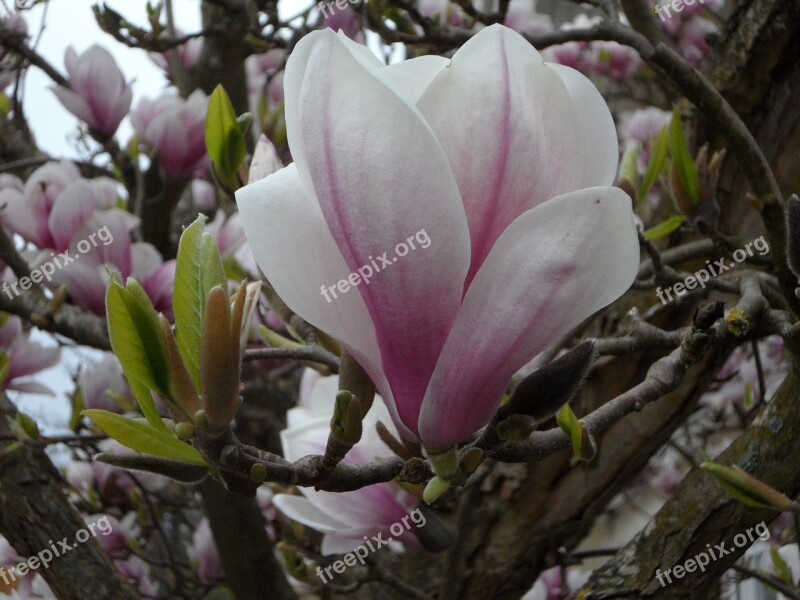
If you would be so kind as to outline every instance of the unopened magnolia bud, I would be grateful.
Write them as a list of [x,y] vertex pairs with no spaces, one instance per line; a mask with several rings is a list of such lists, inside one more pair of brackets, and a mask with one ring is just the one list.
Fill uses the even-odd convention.
[[193,483],[201,481],[208,473],[208,468],[201,465],[144,454],[136,454],[124,455],[105,453],[99,453],[93,458],[97,461],[124,469],[148,472],[164,476],[183,483]]
[[195,433],[195,427],[193,424],[186,422],[180,422],[175,425],[175,432],[177,436],[181,439],[186,440],[190,440],[194,437]]
[[515,389],[510,398],[500,409],[501,416],[523,414],[531,416],[538,422],[553,416],[562,406],[570,401],[583,383],[591,366],[594,355],[594,341],[585,341],[561,356],[535,371],[523,379]]

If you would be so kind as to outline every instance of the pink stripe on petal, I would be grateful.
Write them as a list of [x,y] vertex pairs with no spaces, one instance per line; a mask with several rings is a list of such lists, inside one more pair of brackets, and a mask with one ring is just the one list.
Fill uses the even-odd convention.
[[587,317],[615,300],[628,289],[638,270],[639,248],[629,197],[617,187],[585,188],[547,201],[517,218],[499,239],[473,281],[432,378],[420,415],[419,432],[423,442],[437,446],[448,446],[462,441],[487,422],[496,409],[505,386],[516,371]]

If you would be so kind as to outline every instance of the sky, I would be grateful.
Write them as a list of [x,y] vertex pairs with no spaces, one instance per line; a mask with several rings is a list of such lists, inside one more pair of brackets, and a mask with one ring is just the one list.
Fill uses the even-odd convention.
[[[63,59],[66,48],[71,45],[79,54],[97,42],[111,52],[128,81],[133,81],[134,108],[142,97],[158,97],[166,87],[165,76],[143,51],[129,49],[101,31],[95,20],[91,7],[97,0],[49,0],[46,9],[43,3],[22,12],[34,40],[44,23],[37,51],[66,76]],[[64,109],[49,89],[53,84],[39,69],[31,68],[28,72],[25,83],[24,105],[39,146],[52,155],[60,157],[77,157],[74,145],[78,120]],[[174,0],[177,26],[187,32],[196,31],[200,25],[199,0]],[[133,22],[144,25],[146,21],[145,1],[110,0],[107,4]],[[124,146],[133,132],[127,117],[117,136]]]

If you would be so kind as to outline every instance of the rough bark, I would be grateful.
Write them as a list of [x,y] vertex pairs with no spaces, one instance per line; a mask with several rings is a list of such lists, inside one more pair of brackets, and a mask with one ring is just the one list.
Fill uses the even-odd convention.
[[[69,502],[64,493],[65,483],[49,459],[42,446],[31,441],[13,446],[0,447],[0,532],[22,557],[32,557],[55,544],[60,549],[59,540],[65,539],[73,547],[68,554],[53,559],[48,568],[37,569],[60,600],[80,600],[86,598],[113,598],[117,600],[135,600],[140,597],[132,586],[115,567],[91,535],[86,542],[75,545],[77,532],[85,528],[85,524],[79,513]],[[7,435],[9,431],[5,423],[6,416],[14,410],[4,395],[0,400],[0,433]]]
[[[751,544],[738,548],[733,543],[734,536],[763,521],[769,522],[778,515],[775,510],[750,508],[732,499],[706,471],[696,468],[687,475],[676,492],[665,504],[647,527],[611,560],[595,572],[586,586],[597,599],[657,597],[661,600],[694,599],[703,598],[712,593],[719,578]],[[763,413],[715,460],[726,465],[737,464],[753,475],[792,497],[800,493],[800,464],[796,459],[800,451],[800,404],[796,401],[800,390],[799,368],[795,365]],[[655,577],[657,569],[664,572],[678,565],[721,542],[725,542],[725,549],[735,550],[709,563],[704,572],[697,570],[681,578],[671,577],[672,583],[663,587]]]

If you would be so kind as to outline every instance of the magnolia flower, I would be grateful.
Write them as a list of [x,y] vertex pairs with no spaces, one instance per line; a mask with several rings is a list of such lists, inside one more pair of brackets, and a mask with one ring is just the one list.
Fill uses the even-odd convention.
[[191,174],[206,156],[204,136],[208,99],[202,91],[196,90],[186,100],[174,95],[164,95],[154,101],[142,99],[131,115],[132,124],[140,140],[156,149],[166,174],[173,177],[183,177]]
[[508,7],[504,24],[508,27],[526,35],[539,35],[553,31],[553,26],[552,21],[549,15],[537,13],[535,3],[530,0],[511,0]]
[[206,582],[223,581],[226,576],[213,536],[208,518],[203,518],[196,527],[192,539],[192,546],[189,551],[190,556],[197,564],[197,570],[201,581]]
[[77,383],[82,393],[84,407],[88,409],[103,409],[111,412],[122,413],[124,408],[115,398],[126,398],[128,402],[127,409],[135,406],[133,395],[124,377],[120,363],[114,354],[106,351],[101,359],[90,366],[82,370],[78,378]]
[[27,379],[32,375],[56,365],[60,359],[60,349],[55,346],[44,346],[37,342],[30,339],[30,334],[23,331],[22,320],[16,316],[2,314],[0,330],[0,349],[6,353],[9,361],[9,370],[5,380],[2,384],[5,388],[25,392],[53,395],[53,390],[36,380]]
[[461,27],[465,25],[466,18],[461,8],[447,0],[419,0],[417,7],[420,13],[424,16],[436,19],[440,19],[443,22],[456,27]]
[[[321,549],[322,554],[332,554],[350,551],[363,542],[364,537],[384,531],[410,513],[418,502],[417,498],[393,483],[371,485],[352,492],[338,493],[319,491],[304,487],[299,488],[303,497],[278,493],[273,499],[274,505],[290,518],[325,534]],[[287,412],[288,428],[280,432],[284,455],[289,461],[295,461],[303,456],[324,453],[329,432],[334,400],[338,386],[338,377],[320,378],[307,370],[301,390],[300,405]],[[364,421],[362,438],[345,457],[344,462],[358,464],[371,462],[392,454],[377,435],[376,424],[379,419],[392,431],[390,417],[381,399],[377,397]],[[401,539],[404,543],[417,543],[412,534],[406,531]]]
[[[564,568],[557,565],[547,570],[542,572],[532,589],[523,596],[521,600],[559,600],[562,598],[572,597],[573,591],[579,589],[588,579],[590,572],[576,567],[572,567]],[[566,570],[566,583],[564,581],[562,569]],[[566,590],[562,589],[566,586]]]
[[106,138],[113,136],[122,120],[129,111],[132,100],[132,91],[108,50],[94,44],[79,56],[72,47],[68,48],[65,55],[65,64],[69,77],[69,87],[53,87],[53,91],[61,103],[66,109],[88,125],[91,130]]
[[649,107],[625,113],[621,116],[618,128],[621,149],[623,153],[629,148],[635,147],[639,150],[637,156],[639,169],[644,170],[650,159],[650,145],[652,138],[656,136],[662,128],[668,125],[672,116],[670,112],[654,107]]
[[[0,92],[15,81],[18,69],[18,62],[13,54],[0,52]],[[0,19],[0,26],[12,32],[24,35],[27,35],[27,24],[21,16],[17,13],[13,13],[4,19]]]
[[[180,65],[184,69],[191,69],[197,62],[203,49],[203,41],[201,37],[192,38],[175,48]],[[170,77],[172,74],[172,66],[169,51],[159,53],[153,52],[149,53],[150,59]],[[184,36],[184,32],[179,29],[175,31],[178,37]]]
[[[259,266],[290,308],[341,342],[374,380],[401,436],[441,450],[463,441],[491,418],[513,373],[597,310],[617,299],[634,281],[640,252],[628,195],[613,186],[618,159],[616,129],[605,102],[590,81],[571,68],[546,63],[522,36],[498,24],[478,31],[450,60],[432,55],[385,67],[363,47],[327,30],[311,33],[298,43],[286,66],[286,131],[295,163],[237,192],[243,226]],[[323,295],[331,282],[349,291],[328,302]],[[411,251],[415,233],[425,231],[431,243]]]

